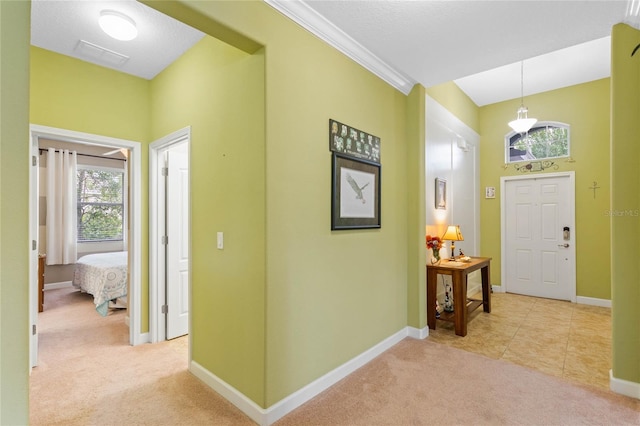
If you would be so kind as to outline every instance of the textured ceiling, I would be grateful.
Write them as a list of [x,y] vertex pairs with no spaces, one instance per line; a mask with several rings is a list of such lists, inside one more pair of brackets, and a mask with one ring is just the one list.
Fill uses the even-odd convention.
[[[306,4],[379,58],[409,78],[427,87],[480,73],[485,75],[456,82],[477,104],[482,105],[520,96],[520,61],[536,57],[525,65],[525,90],[530,94],[609,76],[610,56],[606,39],[582,48],[569,49],[547,58],[539,56],[609,36],[613,25],[624,20],[628,2],[614,0],[594,1],[343,1],[306,0]],[[496,69],[495,73],[486,71]]]
[[[524,95],[532,94],[606,77],[610,74],[609,34],[613,25],[628,19],[627,9],[640,0],[456,1],[422,1],[264,0],[281,11],[293,8],[304,13],[283,13],[311,31],[323,27],[340,34],[341,42],[333,43],[330,36],[323,38],[374,72],[384,69],[390,77],[385,79],[404,92],[417,82],[427,87],[453,80],[480,106],[520,97],[520,61],[524,61]],[[92,0],[61,1],[57,0],[33,0],[32,5],[32,44],[36,46],[105,66],[150,80],[203,37],[202,33],[133,0],[104,1]],[[106,9],[118,10],[136,21],[140,36],[132,41],[124,42],[111,39],[98,28],[97,21],[100,11]],[[362,57],[374,59],[375,65],[360,61]]]
[[[204,34],[146,6],[133,0],[104,1],[86,0],[63,1],[55,0],[33,0],[32,4],[31,27],[31,44],[36,46],[144,78],[151,79],[180,56],[202,38]],[[111,38],[102,31],[98,25],[98,19],[102,10],[114,10],[125,14],[135,21],[140,35],[135,40],[121,41]]]

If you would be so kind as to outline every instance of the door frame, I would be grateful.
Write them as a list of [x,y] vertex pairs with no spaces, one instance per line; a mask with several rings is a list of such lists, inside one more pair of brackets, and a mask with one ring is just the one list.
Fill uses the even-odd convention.
[[[162,284],[166,277],[166,271],[165,258],[160,249],[161,237],[164,233],[165,221],[165,201],[164,192],[165,186],[164,181],[161,177],[162,157],[165,151],[178,144],[186,143],[189,159],[190,154],[191,126],[187,126],[155,141],[149,145],[149,334],[150,342],[154,343],[166,340],[165,314],[161,311],[166,299],[166,289]],[[189,310],[191,313],[191,274],[189,274]],[[189,321],[189,334],[191,331],[191,315]],[[189,245],[191,247],[191,235],[188,235]],[[188,263],[191,270],[191,256]]]
[[576,247],[577,235],[575,223],[575,171],[565,171],[567,172],[545,173],[537,173],[520,176],[502,176],[500,179],[500,194],[502,194],[500,200],[501,215],[500,219],[501,225],[501,281],[500,292],[508,292],[508,286],[506,276],[506,184],[509,181],[524,180],[533,180],[562,177],[569,179],[569,212],[570,224],[573,234],[572,243],[569,249],[571,253],[571,261],[569,266],[570,292],[572,303],[576,303],[577,299],[576,288]]
[[[38,158],[38,138],[45,138],[80,143],[87,145],[97,145],[112,148],[124,148],[130,150],[130,173],[129,177],[130,193],[130,210],[131,214],[129,220],[130,232],[128,236],[129,242],[129,303],[128,307],[129,321],[129,344],[136,345],[147,342],[146,333],[140,333],[141,315],[141,245],[142,235],[141,212],[141,164],[142,152],[141,143],[134,141],[52,127],[30,124],[30,138],[31,156]],[[30,199],[29,213],[30,217],[30,239],[38,244],[38,195],[37,168],[38,160],[35,166],[31,168],[29,183]],[[29,270],[30,314],[31,326],[37,325],[38,309],[37,263],[31,262]],[[30,339],[30,354],[32,366],[37,365],[37,334]]]

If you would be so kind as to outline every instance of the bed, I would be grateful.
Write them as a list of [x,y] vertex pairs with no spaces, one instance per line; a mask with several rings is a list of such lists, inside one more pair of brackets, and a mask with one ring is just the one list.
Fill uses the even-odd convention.
[[96,311],[103,316],[107,315],[110,301],[123,297],[127,295],[127,266],[128,262],[127,251],[115,252],[92,254],[83,256],[76,262],[72,284],[75,287],[94,296],[94,302],[96,306]]

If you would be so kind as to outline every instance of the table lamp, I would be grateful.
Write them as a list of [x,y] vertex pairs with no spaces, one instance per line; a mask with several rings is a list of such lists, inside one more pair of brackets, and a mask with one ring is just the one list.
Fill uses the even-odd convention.
[[456,246],[454,245],[455,241],[463,241],[464,239],[461,233],[459,225],[449,225],[445,233],[442,237],[442,240],[451,240],[451,254],[450,261],[455,261],[455,255],[454,251]]

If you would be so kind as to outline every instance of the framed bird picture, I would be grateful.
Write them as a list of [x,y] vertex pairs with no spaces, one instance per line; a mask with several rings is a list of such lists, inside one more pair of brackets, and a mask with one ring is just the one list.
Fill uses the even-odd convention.
[[380,210],[381,178],[381,165],[373,162],[360,159],[355,159],[341,154],[333,153],[332,158],[332,192],[331,215],[331,230],[381,228]]

